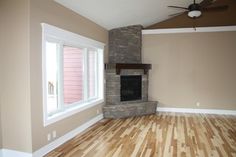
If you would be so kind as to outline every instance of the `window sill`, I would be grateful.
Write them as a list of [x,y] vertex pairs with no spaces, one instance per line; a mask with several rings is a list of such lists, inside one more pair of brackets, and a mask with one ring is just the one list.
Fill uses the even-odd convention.
[[90,101],[74,107],[69,108],[62,112],[58,113],[55,114],[51,116],[46,118],[45,120],[44,118],[44,127],[45,127],[56,122],[71,116],[79,112],[83,111],[87,109],[95,106],[100,104],[104,102],[104,99],[95,99],[97,100]]

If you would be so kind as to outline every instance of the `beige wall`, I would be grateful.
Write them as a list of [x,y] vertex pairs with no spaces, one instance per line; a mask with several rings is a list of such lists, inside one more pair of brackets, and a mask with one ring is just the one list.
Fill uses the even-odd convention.
[[161,107],[173,107],[196,108],[196,102],[200,102],[200,108],[217,109],[229,109],[236,110],[236,69],[235,71],[236,63],[236,32],[216,32],[214,33],[191,33],[173,34],[151,35],[143,35],[143,62],[152,64],[154,68],[150,71],[149,98],[152,100],[158,100]]
[[1,22],[0,43],[1,51],[1,85],[1,109],[2,131],[2,144],[3,148],[27,152],[29,152],[32,150],[31,137],[31,125],[30,102],[30,83],[29,77],[30,73],[29,60],[29,0],[14,1],[16,0],[0,0]]
[[[2,148],[2,128],[1,124],[2,126],[1,122],[2,124],[1,120],[2,104],[2,76],[1,78],[2,74],[2,68],[3,66],[2,61],[2,57],[1,57],[3,54],[3,47],[2,49],[3,45],[1,43],[3,43],[3,38],[4,37],[0,36],[0,149]],[[0,21],[3,21],[2,20],[4,17],[1,11],[2,9],[3,3],[4,2],[0,1]],[[6,25],[1,22],[0,23],[0,33],[1,35],[4,29],[4,27],[2,26]]]
[[[0,113],[0,150],[2,147],[2,134],[1,121],[1,111]],[[0,106],[1,108],[1,103]]]
[[[1,115],[2,108],[1,105],[2,107],[1,100],[1,90],[0,92],[0,150],[2,147],[2,128]],[[0,90],[1,88],[1,83],[0,84]],[[1,63],[0,66],[2,66]],[[1,61],[1,60],[0,59],[0,61]],[[1,71],[0,70],[0,72],[1,72]],[[0,80],[1,81],[1,78]]]
[[63,7],[56,3],[52,0],[31,0],[30,32],[30,51],[31,83],[31,103],[32,125],[33,151],[37,150],[48,143],[47,138],[47,134],[51,131],[56,130],[59,137],[72,130],[89,120],[97,115],[97,109],[101,111],[101,105],[99,105],[79,113],[75,115],[53,124],[46,127],[43,126],[43,118],[42,91],[42,66],[41,61],[42,56],[41,43],[41,22],[47,23],[64,29],[93,39],[104,43],[108,43],[108,32],[104,29],[94,23],[75,13]]

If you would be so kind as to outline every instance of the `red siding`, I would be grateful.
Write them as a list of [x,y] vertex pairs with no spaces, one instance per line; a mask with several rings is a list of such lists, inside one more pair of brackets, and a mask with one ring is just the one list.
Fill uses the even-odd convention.
[[83,99],[83,56],[82,49],[65,46],[64,49],[64,103],[66,104],[70,104],[76,102],[77,102]]

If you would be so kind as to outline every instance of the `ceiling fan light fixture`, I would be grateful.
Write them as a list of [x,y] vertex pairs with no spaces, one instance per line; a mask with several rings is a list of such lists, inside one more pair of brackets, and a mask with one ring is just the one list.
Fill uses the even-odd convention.
[[188,16],[192,18],[196,18],[200,16],[201,16],[201,11],[199,10],[193,10],[188,12]]
[[[198,3],[196,3],[196,0],[193,0],[193,4],[192,2],[186,9],[186,7],[178,6],[167,6],[173,8],[184,9],[185,11],[181,13],[185,13],[188,12],[187,16],[193,19],[200,17],[202,13],[201,11],[218,11],[218,12],[227,10],[228,9],[228,5],[222,5],[214,6],[210,6],[217,0],[202,0],[202,2]],[[180,14],[178,14],[173,14],[173,16],[176,16]]]

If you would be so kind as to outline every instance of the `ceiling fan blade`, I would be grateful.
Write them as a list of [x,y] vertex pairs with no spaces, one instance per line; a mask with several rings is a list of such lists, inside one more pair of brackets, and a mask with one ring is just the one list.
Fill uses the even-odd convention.
[[199,4],[201,8],[204,8],[214,3],[216,0],[204,0]]
[[167,7],[174,8],[183,9],[187,10],[189,9],[185,7],[173,6],[169,6]]
[[228,9],[228,6],[226,5],[220,5],[222,6],[218,6],[203,8],[200,10],[204,11],[224,11]]
[[186,11],[182,12],[181,12],[168,15],[169,16],[171,17],[180,15],[185,13]]

